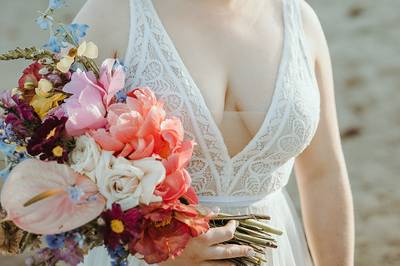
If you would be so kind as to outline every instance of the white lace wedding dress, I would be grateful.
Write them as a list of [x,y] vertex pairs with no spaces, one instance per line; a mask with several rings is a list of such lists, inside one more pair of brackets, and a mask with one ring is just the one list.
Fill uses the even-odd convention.
[[[267,251],[268,265],[279,266],[300,266],[313,265],[302,227],[285,189],[294,164],[294,160],[309,144],[316,130],[319,119],[319,92],[314,74],[307,53],[298,0],[283,0],[284,36],[284,44],[274,94],[263,124],[253,139],[240,153],[230,158],[222,136],[209,110],[199,89],[184,64],[161,22],[151,0],[130,0],[131,10],[131,22],[130,39],[125,63],[128,68],[127,87],[148,86],[155,90],[158,97],[165,102],[169,113],[182,119],[188,137],[194,139],[197,143],[190,169],[194,186],[203,204],[211,206],[219,206],[222,211],[229,213],[256,213],[267,214],[272,217],[271,225],[284,231],[283,235],[278,238],[279,249]],[[110,262],[105,250],[99,247],[85,258],[85,266],[109,266]],[[133,258],[130,265],[146,265]]]

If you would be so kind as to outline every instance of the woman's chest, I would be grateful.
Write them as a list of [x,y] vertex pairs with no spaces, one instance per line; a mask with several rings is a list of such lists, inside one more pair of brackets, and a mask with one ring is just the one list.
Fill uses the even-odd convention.
[[[263,118],[268,109],[275,90],[277,77],[282,51],[282,33],[277,29],[266,30],[262,33],[256,32],[231,32],[224,29],[212,30],[200,29],[193,29],[184,33],[176,31],[171,26],[169,33],[182,60],[201,93],[209,110],[218,125],[224,124],[224,128],[230,129],[229,123],[234,123],[237,128],[247,129],[249,135],[254,135],[260,126]],[[241,119],[230,119],[232,112],[237,113]],[[254,113],[257,118],[246,115]]]
[[228,12],[222,13],[206,10],[199,4],[197,8],[181,3],[174,8],[161,1],[154,1],[155,8],[165,29],[189,73],[200,91],[217,124],[222,124],[224,117],[224,112],[228,111],[266,113],[273,94],[283,46],[283,27],[282,19],[273,4],[263,5],[261,9],[249,17]]

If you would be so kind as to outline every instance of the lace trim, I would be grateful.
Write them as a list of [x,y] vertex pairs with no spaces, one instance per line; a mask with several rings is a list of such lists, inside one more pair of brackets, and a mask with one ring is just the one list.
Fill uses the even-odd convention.
[[163,26],[150,0],[131,0],[131,24],[130,43],[125,63],[129,68],[126,87],[137,86],[151,86],[158,96],[166,102],[167,111],[183,120],[187,136],[196,140],[198,144],[194,152],[192,163],[189,167],[195,189],[202,196],[230,195],[236,196],[255,195],[265,195],[282,187],[286,184],[293,166],[294,159],[310,142],[316,130],[319,116],[319,94],[314,76],[311,71],[304,45],[303,33],[299,29],[299,11],[297,0],[283,0],[284,40],[274,95],[264,121],[257,134],[243,150],[231,159],[228,153],[221,134],[208,109],[199,89],[190,75]]

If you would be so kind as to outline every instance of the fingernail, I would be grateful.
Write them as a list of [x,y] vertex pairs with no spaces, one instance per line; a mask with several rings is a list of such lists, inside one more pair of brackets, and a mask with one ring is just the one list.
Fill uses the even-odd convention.
[[235,226],[238,227],[240,223],[239,221],[235,220]]
[[247,251],[247,256],[250,257],[254,257],[258,254],[252,249],[249,249],[248,253]]

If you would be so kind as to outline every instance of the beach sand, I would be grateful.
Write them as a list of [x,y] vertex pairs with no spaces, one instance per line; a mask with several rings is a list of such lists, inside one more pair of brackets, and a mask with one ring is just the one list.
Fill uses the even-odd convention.
[[[398,28],[400,24],[400,2],[396,0],[363,0],[353,1],[337,0],[333,1],[314,0],[309,1],[319,16],[326,33],[332,56],[336,88],[337,107],[346,158],[354,196],[356,216],[356,266],[391,266],[400,265],[400,195],[398,191],[400,182],[400,36]],[[36,15],[35,11],[46,6],[47,1],[18,1],[0,0],[0,51],[5,51],[18,45],[22,47],[41,44],[48,36],[40,31],[32,21]],[[1,89],[14,87],[25,62],[6,63],[0,62]],[[71,20],[84,1],[74,0],[62,13],[62,20]],[[0,257],[0,266],[23,265],[22,259]],[[296,202],[298,202],[293,178],[289,188]]]

